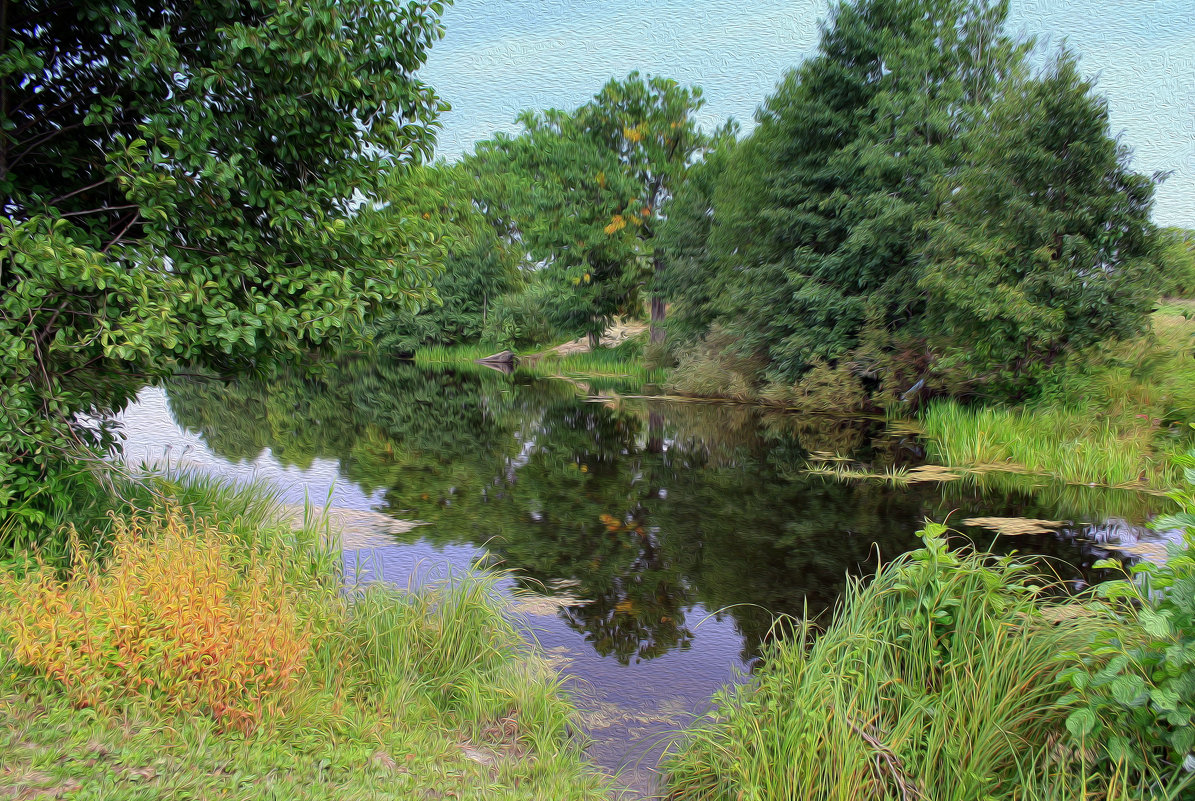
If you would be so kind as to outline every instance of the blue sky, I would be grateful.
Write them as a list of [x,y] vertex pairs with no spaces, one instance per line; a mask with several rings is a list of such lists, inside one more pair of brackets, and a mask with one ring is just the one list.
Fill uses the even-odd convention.
[[[459,0],[445,12],[446,38],[436,44],[421,74],[454,108],[444,116],[438,154],[452,159],[498,130],[515,131],[514,117],[522,108],[576,108],[592,96],[606,80],[636,70],[702,86],[706,102],[700,121],[708,129],[733,116],[747,132],[752,127],[755,108],[773,89],[785,71],[816,50],[818,20],[826,16],[826,0],[755,0],[745,3],[722,0],[652,0],[600,2],[580,0]],[[1134,151],[1133,165],[1140,172],[1172,170],[1174,174],[1158,189],[1154,218],[1157,223],[1195,228],[1195,0],[1012,0],[1010,30],[1056,43],[1065,38],[1086,74],[1099,76],[1098,89],[1108,97],[1112,127]]]

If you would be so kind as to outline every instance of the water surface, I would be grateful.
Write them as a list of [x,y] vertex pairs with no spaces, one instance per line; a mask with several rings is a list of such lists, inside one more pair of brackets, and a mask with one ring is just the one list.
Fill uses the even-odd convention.
[[[716,689],[745,675],[772,633],[776,613],[823,615],[852,575],[920,544],[915,533],[926,519],[959,521],[977,517],[1025,517],[1064,522],[1048,535],[994,538],[982,529],[959,526],[982,547],[1034,553],[1071,588],[1105,577],[1090,566],[1118,542],[1146,537],[1139,525],[1161,508],[1161,500],[1133,493],[1061,486],[1025,477],[992,476],[903,485],[876,480],[843,481],[808,472],[811,456],[832,454],[878,472],[922,463],[925,452],[914,434],[887,431],[879,421],[794,416],[747,406],[621,398],[640,389],[501,375],[490,371],[430,371],[406,363],[329,365],[319,379],[280,378],[266,382],[183,382],[146,390],[125,414],[126,456],[136,462],[167,458],[232,480],[268,480],[291,504],[309,500],[354,512],[344,558],[350,579],[408,582],[490,563],[512,572],[506,588],[519,595],[541,645],[575,683],[596,762],[638,789],[649,788],[656,755],[668,735],[705,708]],[[390,521],[421,521],[413,528]]]

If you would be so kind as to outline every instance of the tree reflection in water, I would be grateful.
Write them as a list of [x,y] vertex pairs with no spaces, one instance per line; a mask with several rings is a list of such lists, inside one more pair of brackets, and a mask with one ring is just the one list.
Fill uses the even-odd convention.
[[[327,366],[320,378],[277,377],[271,380],[228,384],[177,381],[167,389],[179,425],[201,434],[216,453],[234,461],[251,460],[267,447],[283,463],[306,468],[316,459],[338,459],[342,476],[369,493],[381,491],[383,513],[430,523],[402,536],[443,544],[465,543],[483,547],[527,589],[547,593],[565,585],[576,599],[558,613],[569,626],[582,632],[598,653],[626,663],[688,648],[694,637],[694,608],[731,616],[743,640],[743,659],[757,656],[777,613],[821,615],[831,608],[849,574],[866,573],[880,557],[891,557],[917,545],[915,533],[925,518],[943,519],[951,512],[1084,520],[1123,498],[1008,482],[988,487],[972,481],[899,487],[876,481],[843,482],[802,472],[811,452],[835,453],[870,464],[874,469],[916,462],[922,454],[915,438],[887,435],[880,421],[800,417],[744,406],[635,400],[598,402],[579,396],[573,384],[486,371],[425,370],[406,363],[378,364],[348,361]],[[1006,544],[1063,559],[1062,577],[1094,579],[1082,548],[1067,539],[1037,537]],[[1149,501],[1134,498],[1126,514],[1144,517]]]

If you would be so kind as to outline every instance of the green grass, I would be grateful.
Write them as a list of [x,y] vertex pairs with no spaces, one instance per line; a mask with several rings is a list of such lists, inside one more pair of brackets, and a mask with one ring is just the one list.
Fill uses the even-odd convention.
[[438,346],[434,345],[424,346],[415,351],[413,361],[419,366],[432,366],[455,365],[453,366],[472,365],[478,360],[493,355],[503,349],[475,344],[468,345]]
[[[221,726],[214,715],[173,711],[136,694],[103,711],[73,707],[58,680],[17,659],[12,632],[0,631],[0,795],[89,799],[193,798],[198,799],[452,798],[581,799],[608,797],[605,781],[584,762],[579,744],[568,735],[572,708],[554,672],[521,635],[513,614],[495,589],[496,575],[460,578],[409,591],[378,585],[343,593],[339,550],[334,533],[309,521],[297,530],[282,519],[276,501],[257,488],[234,490],[215,481],[174,475],[157,477],[132,501],[151,517],[170,503],[190,507],[247,552],[283,554],[281,578],[310,629],[311,644],[301,679],[256,727],[244,733]],[[131,506],[104,503],[93,497],[76,521],[107,505],[127,514]]]
[[942,541],[930,538],[925,550],[903,556],[881,568],[871,582],[851,581],[832,624],[818,634],[810,623],[798,623],[794,635],[773,646],[751,684],[719,696],[714,710],[690,732],[665,764],[671,801],[723,800],[894,801],[913,798],[940,801],[997,801],[1033,798],[1115,798],[1120,788],[1108,792],[1104,778],[1083,777],[1082,765],[1065,745],[1066,686],[1058,677],[1071,664],[1063,653],[1085,649],[1095,628],[1116,626],[1112,615],[1090,610],[1051,615],[1031,587],[1036,583],[1026,567],[1015,562],[947,552]]
[[646,367],[640,355],[636,356],[633,352],[619,348],[601,348],[597,350],[560,355],[548,352],[535,359],[522,362],[519,367],[520,371],[540,377],[548,377],[628,379],[643,383],[656,383],[663,379],[663,370]]
[[1006,469],[1052,476],[1065,482],[1103,486],[1165,489],[1177,476],[1170,466],[1173,456],[1185,449],[1190,435],[1186,424],[1195,422],[1195,322],[1179,312],[1186,307],[1170,303],[1154,314],[1152,335],[1121,344],[1097,356],[1061,364],[1051,376],[1040,399],[1021,406],[969,406],[952,400],[933,402],[922,415],[921,422],[932,458],[950,466]]
[[[582,379],[621,379],[653,384],[663,379],[663,370],[648,368],[644,363],[641,339],[626,340],[615,347],[562,355],[552,351],[518,355],[517,370],[527,375],[546,378],[559,377]],[[477,345],[457,345],[453,346],[428,346],[418,349],[414,355],[414,362],[421,366],[450,366],[476,368],[476,361],[500,351],[500,348]]]
[[967,407],[953,401],[938,401],[925,410],[922,420],[930,457],[946,465],[1004,469],[1054,476],[1068,482],[1112,487],[1147,487],[1164,485],[1169,478],[1164,461],[1155,457],[1152,449],[1153,431],[1148,423],[1103,417],[1088,410],[981,407]]

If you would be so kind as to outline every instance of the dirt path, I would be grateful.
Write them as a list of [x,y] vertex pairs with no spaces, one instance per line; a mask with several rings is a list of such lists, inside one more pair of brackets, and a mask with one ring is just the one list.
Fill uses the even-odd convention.
[[[604,332],[600,340],[601,345],[605,347],[614,347],[626,340],[633,338],[648,330],[647,322],[617,319]],[[560,355],[588,352],[590,348],[587,338],[582,338],[564,343],[545,350],[541,353],[556,353]]]

